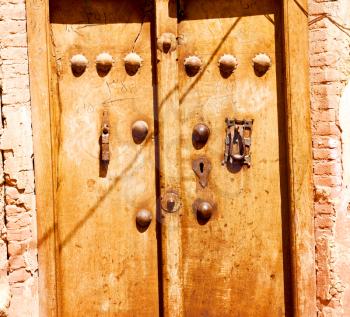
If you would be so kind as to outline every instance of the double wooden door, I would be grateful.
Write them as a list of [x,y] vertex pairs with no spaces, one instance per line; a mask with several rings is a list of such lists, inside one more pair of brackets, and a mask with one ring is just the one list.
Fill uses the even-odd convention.
[[279,317],[291,314],[292,308],[289,249],[287,166],[282,40],[283,28],[281,2],[272,0],[202,0],[168,1],[121,0],[77,1],[50,1],[50,76],[51,96],[50,108],[53,162],[55,235],[55,272],[58,316],[241,316]]

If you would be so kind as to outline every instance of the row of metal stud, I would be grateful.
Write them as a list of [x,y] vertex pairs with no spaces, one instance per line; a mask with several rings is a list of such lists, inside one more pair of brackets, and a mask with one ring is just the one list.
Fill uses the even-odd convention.
[[[236,57],[230,54],[225,54],[219,58],[218,63],[222,77],[228,78],[238,67],[238,61]],[[263,76],[268,71],[271,66],[271,59],[266,53],[259,53],[252,59],[254,70],[257,76]],[[135,75],[142,64],[143,60],[137,53],[131,52],[124,59],[125,69],[129,75]],[[107,53],[101,53],[96,58],[95,62],[98,73],[102,76],[106,75],[110,70],[113,63],[113,59],[111,55]],[[202,67],[202,60],[197,56],[190,56],[185,59],[184,64],[187,75],[191,77],[195,76],[199,72]],[[77,54],[72,57],[70,62],[71,62],[72,71],[75,76],[80,76],[84,73],[88,63],[87,58],[81,54]]]
[[[113,62],[113,57],[109,54],[104,52],[98,55],[95,60],[97,72],[102,76],[106,75],[110,70],[112,66]],[[141,66],[143,61],[141,57],[137,53],[131,52],[124,58],[124,62],[126,70],[129,75],[135,75]],[[70,61],[73,74],[78,77],[82,75],[85,71],[88,65],[88,59],[82,54],[77,54],[72,57]]]
[[[236,57],[230,54],[225,54],[219,58],[218,64],[220,71],[221,75],[226,78],[230,76],[238,67],[238,61]],[[256,75],[260,77],[264,75],[270,68],[272,64],[271,59],[267,54],[263,53],[259,53],[252,59],[254,70]],[[197,56],[190,56],[185,59],[184,64],[187,75],[191,77],[195,76],[202,68],[202,63],[201,59]]]

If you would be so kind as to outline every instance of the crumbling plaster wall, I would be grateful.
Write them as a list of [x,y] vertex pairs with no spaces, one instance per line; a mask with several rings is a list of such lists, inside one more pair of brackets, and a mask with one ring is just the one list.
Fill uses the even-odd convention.
[[[315,201],[316,270],[317,274],[317,317],[350,316],[350,143],[350,87],[348,83],[350,72],[350,0],[309,0],[311,99],[314,167]],[[25,11],[25,0],[0,0],[0,77],[1,89],[0,154],[0,317],[7,313],[11,317],[38,317],[38,295],[37,286],[38,278],[37,261],[35,205],[32,140]]]
[[311,100],[313,135],[313,142],[315,197],[316,270],[317,278],[317,312],[319,317],[344,316],[350,316],[350,180],[350,88],[348,84],[350,72],[350,0],[309,0],[310,45]]
[[[0,45],[1,114],[0,148],[1,152],[0,163],[1,182],[0,199],[0,316],[6,312],[12,317],[23,317],[38,316],[38,283],[35,205],[33,159],[31,119],[28,66],[25,0],[0,0]],[[8,308],[9,298],[11,303]]]

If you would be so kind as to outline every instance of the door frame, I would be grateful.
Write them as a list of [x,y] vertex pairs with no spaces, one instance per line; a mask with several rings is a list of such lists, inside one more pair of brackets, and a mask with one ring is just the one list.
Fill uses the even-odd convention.
[[[283,31],[284,79],[288,166],[288,179],[290,227],[290,249],[293,290],[294,312],[294,317],[305,317],[314,316],[316,309],[315,247],[313,215],[312,156],[309,81],[308,21],[307,0],[275,0],[283,2]],[[30,86],[35,166],[36,199],[38,238],[39,284],[40,316],[51,317],[57,317],[55,250],[55,240],[54,229],[56,224],[54,214],[54,204],[55,200],[52,146],[50,104],[51,80],[50,43],[49,0],[26,0]]]

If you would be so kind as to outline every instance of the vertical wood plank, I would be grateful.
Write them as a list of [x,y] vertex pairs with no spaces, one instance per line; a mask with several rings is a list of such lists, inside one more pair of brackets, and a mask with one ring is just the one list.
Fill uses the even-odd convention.
[[[157,70],[159,137],[160,183],[162,198],[168,190],[175,190],[181,198],[180,185],[181,166],[180,153],[180,114],[178,92],[178,84],[177,49],[165,53],[158,50],[157,53],[158,65]],[[162,264],[164,316],[169,316],[174,317],[183,315],[182,255],[181,242],[181,209],[173,213],[168,213],[163,210],[161,211],[162,233]],[[177,20],[176,1],[172,0],[156,0],[156,35],[158,39],[165,33],[170,33],[177,36]]]
[[51,129],[50,118],[49,57],[49,47],[48,43],[49,33],[49,5],[47,0],[26,0],[27,18],[28,40],[29,68],[33,132],[35,160],[36,198],[38,235],[39,279],[39,290],[40,316],[51,317],[57,316],[56,292],[55,256],[54,219],[54,207],[52,158]]
[[[139,227],[135,221],[140,210],[145,209],[152,214],[156,211],[156,204],[153,129],[153,99],[151,51],[151,11],[144,1],[109,0],[87,3],[83,0],[74,1],[77,10],[71,12],[71,0],[64,0],[50,3],[51,48],[52,56],[51,87],[57,87],[56,91],[51,90],[52,133],[57,138],[53,142],[56,171],[54,177],[58,184],[55,194],[56,236],[57,295],[58,316],[158,316],[158,277],[157,266],[156,221],[152,221],[148,227]],[[108,110],[108,119],[110,127],[109,141],[110,161],[102,170],[100,147],[102,119],[104,110]],[[81,52],[90,63],[82,76],[78,77],[72,73],[71,57]],[[139,120],[145,121],[149,127],[146,139],[139,145],[133,137],[132,126]],[[135,74],[129,72],[123,60],[131,50],[142,58],[142,66]],[[108,52],[114,61],[108,73],[104,75],[100,67],[93,62],[101,52]]]
[[316,288],[314,260],[314,254],[315,242],[314,237],[313,214],[312,170],[310,104],[309,92],[308,34],[307,13],[307,0],[284,0],[284,26],[286,105],[288,140],[290,212],[292,265],[294,285],[293,289],[294,297],[294,315],[301,317],[314,316],[316,307]]

